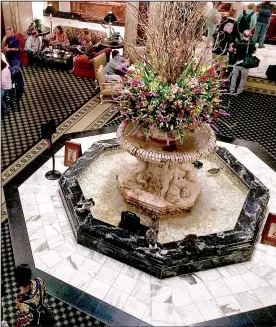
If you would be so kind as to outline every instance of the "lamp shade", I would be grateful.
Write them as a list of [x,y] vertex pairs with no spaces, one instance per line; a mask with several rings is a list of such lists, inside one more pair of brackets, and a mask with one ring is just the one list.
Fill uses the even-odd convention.
[[56,13],[56,12],[55,8],[51,5],[47,6],[47,8],[45,9],[45,13],[46,15],[50,15],[50,13],[53,17]]
[[117,21],[117,19],[115,15],[114,16],[113,12],[108,12],[104,19],[104,21],[108,23],[112,23],[116,21]]

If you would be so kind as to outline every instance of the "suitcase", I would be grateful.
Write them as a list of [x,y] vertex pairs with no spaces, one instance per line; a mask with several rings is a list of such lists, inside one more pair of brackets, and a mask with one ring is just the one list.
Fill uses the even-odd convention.
[[272,81],[276,81],[276,65],[271,65],[269,66],[268,67],[266,73],[268,80]]

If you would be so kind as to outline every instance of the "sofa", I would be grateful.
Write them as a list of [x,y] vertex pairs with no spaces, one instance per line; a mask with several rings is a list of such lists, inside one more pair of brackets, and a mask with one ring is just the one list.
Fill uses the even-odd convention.
[[[107,48],[103,50],[98,52],[99,53],[94,53],[94,58],[90,59],[88,59],[88,56],[84,54],[85,55],[80,55],[75,58],[74,65],[74,70],[73,72],[76,77],[81,77],[85,78],[94,79],[96,78],[96,75],[95,68],[97,69],[99,66],[101,64],[105,66],[107,61],[107,56],[109,57],[111,51],[113,51],[109,48]],[[98,62],[99,60],[97,60],[97,66],[98,67],[94,67],[94,60],[97,56],[100,60],[100,63]],[[105,53],[105,56],[101,55]]]
[[[83,28],[79,28],[70,26],[62,26],[64,33],[65,31],[67,35],[70,42],[70,44],[73,38],[77,38],[79,36],[80,32],[84,30]],[[96,44],[97,43],[103,39],[107,37],[107,33],[103,31],[88,29],[90,33],[89,34],[90,38],[91,36],[91,40],[92,44]]]

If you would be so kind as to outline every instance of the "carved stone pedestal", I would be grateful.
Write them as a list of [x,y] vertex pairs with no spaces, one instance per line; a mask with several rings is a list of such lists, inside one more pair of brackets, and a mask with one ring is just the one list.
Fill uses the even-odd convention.
[[117,134],[117,140],[121,147],[137,158],[137,164],[129,167],[127,171],[118,176],[118,181],[121,192],[126,202],[136,207],[154,217],[158,218],[164,216],[181,214],[192,209],[201,191],[201,186],[197,179],[197,170],[192,163],[214,151],[215,145],[215,135],[209,126],[205,125],[192,134],[188,132],[183,143],[175,140],[174,149],[170,152],[165,140],[151,138],[147,141],[141,130],[136,127],[129,124],[122,123],[118,129]]

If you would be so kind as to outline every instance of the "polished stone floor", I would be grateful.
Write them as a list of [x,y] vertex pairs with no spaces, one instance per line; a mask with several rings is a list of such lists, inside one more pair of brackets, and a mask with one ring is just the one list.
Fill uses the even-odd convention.
[[[19,191],[31,246],[36,267],[73,286],[104,301],[125,312],[152,325],[161,326],[169,325],[182,326],[231,315],[276,304],[276,248],[258,243],[251,261],[243,263],[162,280],[157,279],[131,267],[77,244],[76,243],[59,195],[57,182],[52,182],[45,179],[44,175],[51,167],[50,159],[19,187]],[[270,189],[271,195],[269,206],[270,211],[276,211],[276,173],[245,147],[218,142],[218,144],[224,146]],[[73,141],[81,143],[83,152],[99,139],[107,139],[115,137],[115,133],[77,139]],[[63,172],[67,169],[63,166],[64,154],[63,147],[57,154],[57,169]]]

